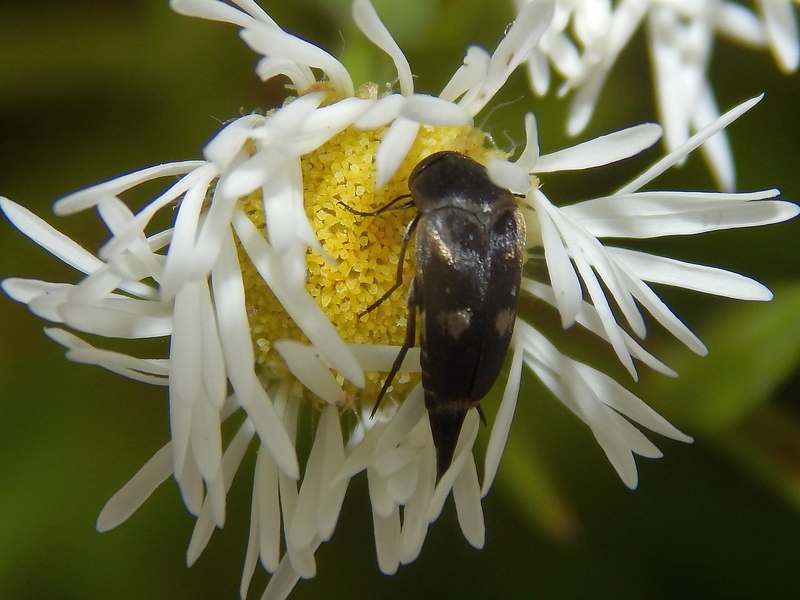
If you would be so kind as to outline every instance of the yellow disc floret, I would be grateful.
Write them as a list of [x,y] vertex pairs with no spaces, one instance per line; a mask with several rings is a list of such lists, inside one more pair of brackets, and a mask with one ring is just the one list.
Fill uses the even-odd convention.
[[[405,337],[407,318],[408,285],[414,276],[413,242],[408,244],[403,271],[403,285],[371,311],[362,314],[395,283],[404,232],[416,213],[416,208],[388,211],[376,216],[359,216],[352,211],[371,212],[408,193],[408,177],[418,162],[432,153],[444,150],[458,151],[484,163],[492,151],[485,148],[486,134],[472,127],[436,127],[423,125],[412,148],[393,179],[381,190],[375,190],[375,154],[385,129],[365,131],[350,127],[301,160],[306,213],[318,239],[335,264],[315,251],[308,250],[306,288],[347,343],[401,345]],[[258,362],[274,375],[282,375],[287,372],[271,341],[288,338],[307,341],[253,267],[244,253],[240,252],[249,318]],[[263,205],[259,191],[240,200],[245,212],[260,230],[265,231]],[[361,393],[373,400],[385,374],[367,373],[369,388]],[[413,381],[406,376],[396,378],[394,388]]]

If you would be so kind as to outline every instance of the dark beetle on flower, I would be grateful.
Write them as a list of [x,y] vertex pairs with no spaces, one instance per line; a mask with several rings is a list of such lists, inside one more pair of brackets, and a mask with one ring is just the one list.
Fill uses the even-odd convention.
[[525,222],[513,193],[492,183],[483,165],[458,152],[447,151],[436,153],[422,160],[409,177],[410,201],[397,203],[408,196],[399,197],[375,212],[357,214],[376,215],[388,210],[416,206],[419,211],[408,227],[402,244],[396,283],[364,312],[374,309],[402,284],[402,271],[407,243],[415,230],[416,272],[410,288],[408,322],[405,341],[376,401],[374,413],[400,367],[407,352],[415,343],[417,309],[421,320],[420,334],[422,382],[434,443],[437,450],[437,480],[449,469],[466,413],[473,408],[477,408],[497,379],[509,347],[515,320],[525,246]]

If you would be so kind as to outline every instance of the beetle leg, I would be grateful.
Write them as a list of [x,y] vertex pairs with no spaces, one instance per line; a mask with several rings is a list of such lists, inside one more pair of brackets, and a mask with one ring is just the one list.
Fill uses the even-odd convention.
[[391,210],[402,210],[414,206],[413,199],[407,201],[396,205],[401,199],[411,198],[411,194],[405,194],[395,198],[383,206],[373,211],[358,211],[349,206],[341,200],[338,201],[338,204],[351,213],[360,216],[375,216]]
[[480,405],[479,404],[475,407],[477,411],[483,426],[488,426],[488,423],[484,413]]
[[360,317],[370,312],[379,306],[383,302],[396,290],[403,285],[403,270],[406,251],[410,238],[418,223],[421,213],[418,213],[409,224],[404,235],[399,256],[397,273],[395,282],[384,294],[358,315]]
[[412,281],[409,297],[409,309],[408,314],[405,340],[397,356],[377,398],[377,399],[369,418],[373,418],[379,406],[394,378],[401,366],[409,349],[415,345],[416,337],[416,304],[414,300],[414,282]]

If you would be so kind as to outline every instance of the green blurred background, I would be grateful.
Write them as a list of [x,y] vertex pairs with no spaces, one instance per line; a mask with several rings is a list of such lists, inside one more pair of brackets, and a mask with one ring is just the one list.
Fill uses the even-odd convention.
[[[695,357],[653,328],[648,347],[682,373],[675,381],[644,372],[640,385],[632,384],[603,347],[584,335],[559,335],[551,314],[533,314],[530,304],[520,309],[555,335],[562,348],[613,374],[697,440],[691,447],[651,436],[667,456],[659,461],[639,460],[641,483],[636,493],[624,488],[587,430],[532,378],[527,376],[508,448],[495,488],[485,502],[487,548],[476,552],[461,538],[451,503],[431,530],[420,558],[389,579],[379,573],[374,555],[369,508],[363,476],[351,485],[335,538],[318,552],[318,578],[299,584],[292,598],[622,598],[797,598],[800,594],[800,382],[800,310],[799,221],[758,230],[716,233],[693,239],[663,239],[640,247],[749,274],[777,292],[773,303],[754,305],[662,289],[663,296],[710,347],[710,358]],[[252,461],[244,466],[229,496],[228,522],[192,569],[185,568],[184,556],[193,523],[170,480],[125,524],[108,534],[96,534],[93,521],[104,503],[168,438],[165,390],[128,381],[95,368],[68,363],[25,308],[1,296],[0,339],[0,599],[113,599],[235,598],[246,545]],[[226,119],[275,106],[275,92],[252,75],[256,57],[238,40],[235,27],[178,17],[156,0],[4,0],[0,16],[0,193],[25,205],[94,251],[107,235],[91,212],[58,220],[48,210],[54,199],[87,185],[158,162],[199,157],[201,149]],[[710,75],[723,110],[766,90],[765,100],[729,129],[742,190],[779,187],[787,199],[800,199],[798,110],[800,77],[781,75],[768,54],[721,43],[717,43]],[[418,90],[437,93],[460,62],[468,42],[493,48],[512,16],[510,4],[480,0],[376,1],[376,6],[410,59]],[[342,57],[359,85],[366,77],[381,82],[395,78],[390,61],[373,50],[352,25],[347,0],[264,1],[269,13],[284,27]],[[612,74],[585,138],[655,117],[643,36],[637,35]],[[501,145],[522,141],[522,113],[537,111],[544,152],[564,147],[564,105],[553,98],[532,99],[523,74],[517,74],[500,97],[510,104],[488,115],[486,124]],[[0,220],[0,275],[75,281],[77,276]],[[568,201],[613,190],[660,154],[658,149],[627,166],[546,180],[548,196]],[[659,179],[660,189],[713,189],[703,163],[694,156],[684,168]],[[257,574],[250,597],[258,598],[267,578]],[[484,405],[491,416],[498,400],[490,397]]]

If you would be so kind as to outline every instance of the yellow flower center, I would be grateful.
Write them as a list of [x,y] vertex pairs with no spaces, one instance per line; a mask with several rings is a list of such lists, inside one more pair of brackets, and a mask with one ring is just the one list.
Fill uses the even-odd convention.
[[[416,208],[388,211],[376,216],[360,216],[348,210],[342,204],[355,211],[371,212],[408,193],[408,177],[418,162],[429,155],[442,150],[457,150],[484,164],[494,151],[484,148],[486,134],[472,127],[436,127],[423,125],[412,148],[394,178],[381,190],[375,190],[374,157],[384,130],[367,131],[348,128],[315,151],[301,158],[306,214],[324,249],[339,264],[333,265],[317,252],[308,249],[306,288],[347,343],[401,345],[405,337],[408,307],[408,286],[414,275],[413,243],[409,243],[403,268],[403,285],[370,312],[361,314],[395,283],[404,232],[416,213]],[[288,372],[271,344],[275,340],[289,338],[308,342],[256,271],[244,253],[240,252],[249,318],[258,363],[272,376],[283,376]],[[259,191],[239,201],[245,212],[260,230],[265,231],[263,207]],[[386,374],[367,372],[367,389],[360,391],[364,398],[374,399]],[[415,384],[417,379],[400,374],[392,385],[395,390]]]

